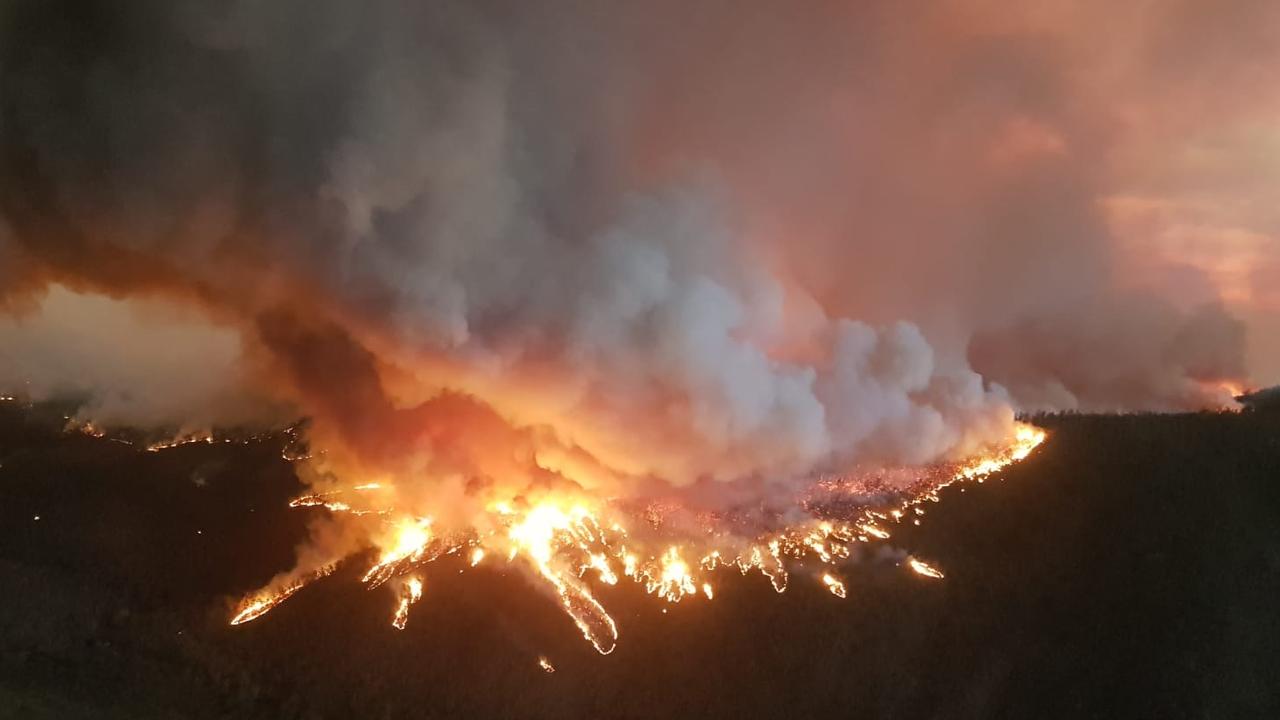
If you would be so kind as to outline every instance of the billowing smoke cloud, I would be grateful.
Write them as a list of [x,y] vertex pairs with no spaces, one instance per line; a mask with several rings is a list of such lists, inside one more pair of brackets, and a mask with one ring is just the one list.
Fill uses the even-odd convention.
[[1265,3],[1239,3],[1228,13],[1190,3],[1044,3],[1017,9],[1002,3],[962,2],[907,9],[892,3],[830,4],[797,11],[762,4],[734,14],[733,33],[722,33],[722,12],[689,13],[676,31],[655,34],[643,53],[664,68],[652,84],[637,155],[651,177],[671,177],[699,163],[714,167],[741,198],[747,225],[790,279],[814,295],[828,313],[886,322],[905,317],[918,323],[943,354],[965,354],[984,377],[1006,384],[1023,407],[1106,409],[1178,408],[1214,404],[1215,382],[1247,375],[1245,334],[1233,314],[1249,320],[1252,368],[1265,377],[1280,371],[1270,340],[1280,320],[1269,290],[1280,248],[1270,192],[1280,171],[1270,147],[1280,104],[1268,78],[1278,63],[1276,9]]
[[239,329],[257,383],[316,419],[314,435],[346,469],[486,478],[538,469],[593,486],[651,477],[682,485],[702,479],[789,478],[863,462],[922,463],[965,453],[1008,432],[1015,399],[1027,407],[1192,408],[1222,399],[1215,383],[1243,375],[1244,334],[1211,279],[1176,286],[1131,270],[1112,226],[1127,136],[1110,107],[1162,57],[1116,57],[1129,36],[1090,35],[1090,14],[942,5],[905,11],[899,4],[655,3],[607,8],[592,3],[380,2],[89,3],[17,2],[7,11],[0,83],[0,282],[6,304],[19,308],[52,282],[119,296],[159,296],[203,307],[215,322]]

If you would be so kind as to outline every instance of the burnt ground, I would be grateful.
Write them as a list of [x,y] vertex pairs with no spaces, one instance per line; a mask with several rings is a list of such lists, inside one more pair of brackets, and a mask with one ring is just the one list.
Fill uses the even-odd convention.
[[[1047,418],[1055,434],[1034,456],[993,482],[946,490],[920,526],[897,526],[892,544],[937,561],[949,576],[933,582],[881,561],[848,568],[849,599],[840,601],[798,575],[785,595],[775,595],[762,577],[719,576],[716,601],[691,600],[667,609],[632,585],[599,592],[620,625],[620,646],[606,658],[593,652],[553,603],[517,575],[482,569],[460,574],[450,559],[429,568],[426,593],[402,633],[389,627],[390,590],[363,591],[350,569],[311,586],[262,620],[234,629],[224,624],[233,599],[289,566],[311,511],[284,507],[300,488],[273,440],[245,446],[189,446],[151,454],[103,439],[62,434],[57,419],[6,402],[0,412],[0,718],[813,717],[921,717],[1280,718],[1280,414]],[[548,676],[535,665],[538,654],[549,655],[559,671]]]

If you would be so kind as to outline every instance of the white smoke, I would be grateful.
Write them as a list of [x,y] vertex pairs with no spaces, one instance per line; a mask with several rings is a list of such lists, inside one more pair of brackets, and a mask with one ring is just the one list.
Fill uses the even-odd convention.
[[233,328],[219,327],[193,312],[179,313],[171,303],[140,300],[119,301],[97,295],[83,295],[56,286],[30,311],[16,316],[0,316],[0,387],[36,399],[64,399],[83,402],[79,411],[83,419],[113,426],[159,426],[180,432],[214,427],[254,426],[290,418],[288,413],[249,388],[239,335]]

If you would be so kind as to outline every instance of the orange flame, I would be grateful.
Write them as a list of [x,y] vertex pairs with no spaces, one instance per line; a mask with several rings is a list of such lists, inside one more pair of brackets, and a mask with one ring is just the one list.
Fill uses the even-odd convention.
[[[469,565],[475,567],[492,551],[525,562],[554,592],[561,606],[586,640],[602,655],[615,649],[619,633],[615,622],[593,595],[587,580],[613,585],[626,576],[669,604],[700,594],[710,601],[715,593],[706,575],[733,566],[744,574],[759,571],[780,594],[788,587],[787,563],[808,558],[832,567],[849,557],[851,544],[890,537],[879,523],[902,520],[910,511],[922,516],[921,502],[938,500],[937,491],[957,481],[981,480],[1026,457],[1047,438],[1043,429],[1019,422],[1008,445],[955,466],[952,471],[892,508],[863,510],[849,520],[813,520],[747,541],[721,531],[651,550],[628,530],[636,517],[592,496],[551,493],[531,505],[523,498],[488,505],[481,525],[455,535],[435,532],[432,518],[403,515],[392,522],[389,508],[368,508],[360,499],[383,487],[371,482],[342,491],[300,497],[290,504],[295,507],[323,507],[332,512],[369,516],[383,528],[376,535],[380,553],[361,579],[371,588],[402,577],[392,625],[403,629],[411,608],[422,596],[422,580],[410,573],[444,555],[469,551]],[[233,626],[261,617],[311,581],[332,572],[332,564],[321,571],[245,599],[232,618]],[[847,597],[846,583],[831,571],[820,575],[824,587],[836,597]],[[940,580],[944,573],[919,559],[908,558],[908,567],[919,575]],[[550,673],[554,669],[542,658],[539,664]],[[646,516],[650,530],[661,526]],[[700,558],[696,564],[685,558]]]

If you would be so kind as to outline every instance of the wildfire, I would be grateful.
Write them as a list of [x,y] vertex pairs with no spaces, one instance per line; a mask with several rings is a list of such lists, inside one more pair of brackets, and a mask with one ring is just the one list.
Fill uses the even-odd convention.
[[1219,410],[1224,411],[1238,412],[1242,409],[1241,398],[1249,395],[1255,389],[1238,380],[1227,379],[1225,380],[1206,380],[1199,383],[1201,390],[1208,398],[1212,398]]
[[[157,452],[168,449],[185,445],[200,443],[207,444],[213,444],[220,441],[211,433],[206,431],[181,434],[172,438],[148,445],[145,449],[148,452]],[[229,443],[234,442],[227,437],[220,442]]]
[[64,428],[64,432],[71,433],[78,433],[96,438],[102,438],[106,437],[106,431],[91,421],[84,421],[73,418],[67,418],[67,422]]
[[922,576],[937,579],[941,579],[945,576],[941,571],[926,563],[915,558],[908,558],[908,565],[913,571]]
[[670,602],[679,602],[684,596],[698,592],[688,565],[681,559],[678,547],[670,547],[658,562],[658,570],[653,573],[645,571],[647,591]]
[[410,577],[402,584],[398,605],[391,624],[397,629],[403,630],[407,621],[409,607],[421,599],[423,588],[422,581],[416,577]]
[[846,597],[846,588],[844,582],[833,575],[829,573],[824,573],[821,579],[823,583],[832,594],[842,599]]
[[398,525],[393,546],[388,550],[384,551],[376,564],[363,576],[362,581],[373,587],[377,587],[396,575],[402,566],[419,561],[427,550],[427,546],[432,537],[430,530],[431,518],[404,519]]
[[239,605],[230,622],[232,626],[248,622],[258,618],[270,611],[293,595],[311,582],[332,573],[336,566],[330,565],[273,590],[269,588],[247,598]]
[[[210,430],[197,430],[182,432],[163,440],[146,445],[144,449],[147,452],[158,452],[169,449],[197,444],[213,445],[218,444],[248,444],[265,440],[270,437],[270,433],[230,436],[217,436]],[[285,436],[295,438],[296,427],[289,427],[282,431]]]
[[985,477],[994,473],[1013,463],[1023,460],[1048,437],[1043,429],[1027,424],[1021,423],[1016,427],[1014,442],[1005,452],[992,456],[979,458],[961,467],[954,480],[977,480],[981,482]]
[[[616,624],[586,587],[570,569],[571,562],[564,561],[587,551],[598,535],[599,528],[594,517],[584,507],[576,506],[567,514],[551,503],[536,507],[510,529],[511,552],[525,554],[539,573],[555,590],[565,611],[569,614],[584,636],[601,654],[608,654],[616,647],[617,633]],[[556,552],[561,546],[567,551],[562,554]]]
[[[1028,456],[1047,436],[1042,429],[1019,423],[1010,443],[985,455],[927,475],[928,479],[889,507],[857,507],[844,519],[818,516],[750,539],[725,529],[717,519],[699,516],[705,526],[697,531],[666,526],[662,509],[629,510],[585,493],[569,496],[552,492],[532,503],[523,496],[489,504],[477,525],[454,532],[439,530],[433,518],[396,514],[393,508],[369,505],[370,496],[381,497],[381,483],[362,483],[343,490],[297,497],[291,507],[324,507],[330,512],[362,516],[375,525],[374,536],[379,552],[361,579],[371,589],[398,578],[397,599],[391,625],[403,629],[412,606],[422,598],[423,583],[417,571],[441,556],[458,553],[474,568],[492,552],[511,561],[521,559],[550,590],[586,640],[603,655],[616,647],[618,626],[592,593],[591,582],[613,585],[625,576],[669,604],[693,597],[715,598],[709,575],[733,567],[743,574],[760,572],[780,594],[789,586],[788,564],[815,562],[832,568],[849,557],[852,544],[889,538],[882,524],[924,514],[920,502],[938,500],[938,490],[957,481],[980,480]],[[235,625],[261,617],[310,582],[331,572],[334,565],[245,599],[230,622]],[[847,597],[846,582],[829,570],[818,575],[823,586],[836,597]],[[908,567],[922,576],[940,580],[944,573],[920,560],[909,557]],[[813,515],[826,508],[815,502],[809,509]],[[538,662],[548,672],[555,671],[543,657]]]

